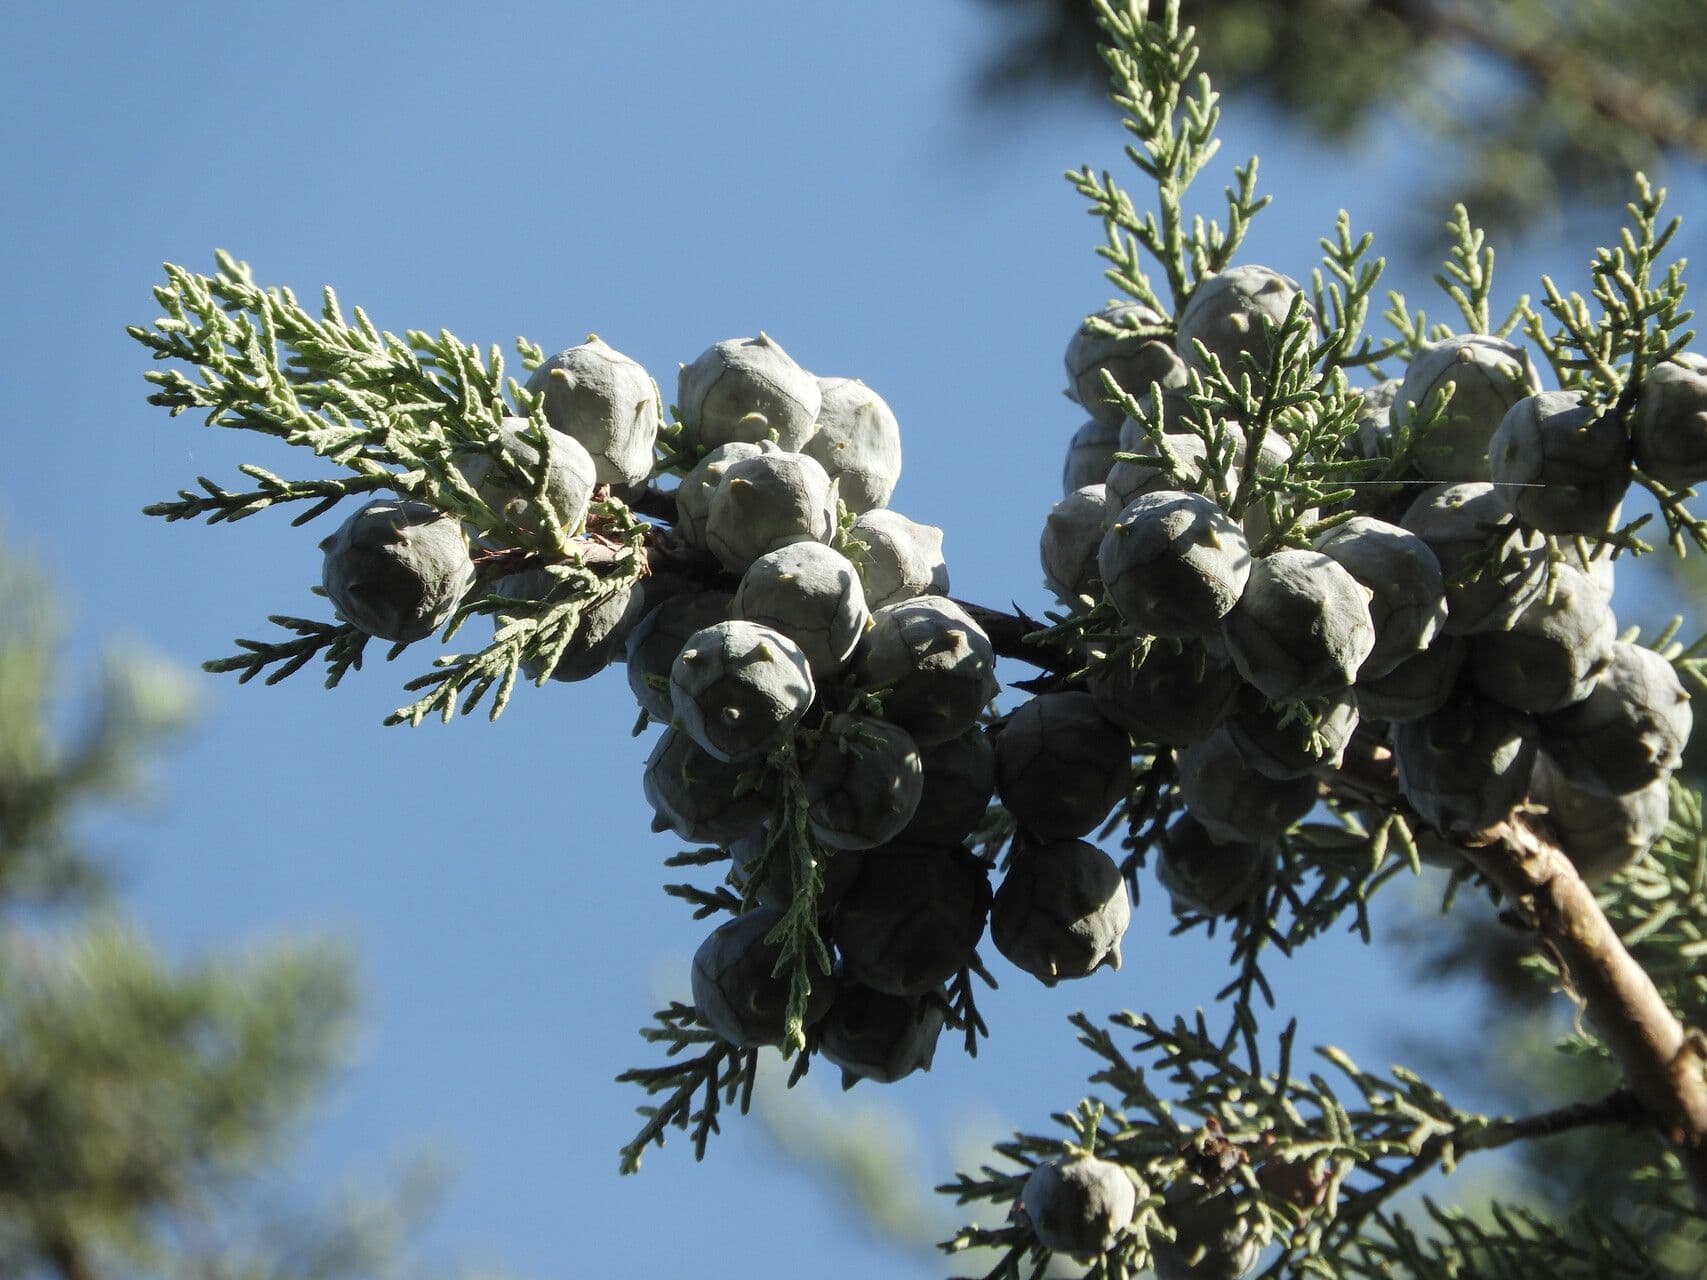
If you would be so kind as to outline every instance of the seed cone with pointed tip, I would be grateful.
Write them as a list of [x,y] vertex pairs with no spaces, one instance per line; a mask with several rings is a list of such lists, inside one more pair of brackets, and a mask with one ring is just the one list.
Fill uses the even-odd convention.
[[1403,379],[1391,378],[1369,387],[1359,388],[1360,406],[1356,420],[1356,432],[1350,441],[1357,455],[1367,459],[1391,457],[1393,452],[1391,413],[1393,404]]
[[542,465],[540,448],[530,437],[535,434],[528,418],[505,417],[498,435],[486,449],[462,449],[451,459],[464,479],[493,511],[502,516],[524,544],[543,531],[546,522],[541,503],[568,535],[579,532],[586,518],[593,490],[598,481],[594,460],[576,439],[550,428],[542,428],[541,441],[551,453],[543,491],[538,499],[531,494],[529,476],[536,475]]
[[1407,367],[1404,380],[1391,408],[1394,425],[1421,423],[1436,395],[1449,389],[1451,398],[1441,421],[1427,433],[1415,450],[1415,464],[1423,476],[1445,482],[1485,481],[1489,478],[1488,447],[1505,414],[1519,401],[1542,390],[1526,350],[1506,340],[1482,334],[1466,334],[1425,344]]
[[1248,686],[1224,724],[1243,758],[1259,773],[1274,780],[1301,777],[1321,768],[1337,768],[1360,718],[1354,693],[1346,690],[1301,704],[1274,704]]
[[790,639],[775,630],[750,622],[734,620],[714,624],[690,636],[672,666],[670,681],[674,721],[713,757],[727,761],[750,759],[783,744],[813,701],[816,689],[805,655]]
[[1338,563],[1370,593],[1369,608],[1375,635],[1374,646],[1357,669],[1358,679],[1379,677],[1429,646],[1445,624],[1447,613],[1445,586],[1438,558],[1422,539],[1400,527],[1368,516],[1356,516],[1318,537],[1313,549]]
[[853,564],[839,552],[819,542],[798,542],[759,557],[746,569],[734,598],[734,616],[765,625],[785,634],[804,651],[816,679],[828,680],[848,662],[871,620],[862,584]]
[[[699,947],[692,962],[691,981],[694,1005],[702,1021],[723,1040],[741,1049],[784,1044],[791,976],[774,973],[782,952],[780,946],[765,939],[781,920],[783,912],[770,907],[758,907],[716,928]],[[832,975],[821,971],[813,974],[804,1023],[809,1027],[822,1019],[833,1003],[836,985]]]
[[859,874],[836,908],[835,935],[848,979],[889,994],[916,997],[940,987],[972,962],[990,909],[991,893],[985,868],[963,848],[892,843],[861,855]]
[[1309,777],[1284,780],[1268,779],[1250,769],[1225,727],[1184,751],[1178,760],[1180,793],[1187,810],[1218,841],[1260,843],[1278,837],[1307,814],[1316,801],[1317,783]]
[[1640,858],[1665,830],[1670,810],[1670,774],[1664,775],[1638,790],[1610,796],[1576,785],[1542,752],[1537,758],[1531,780],[1530,799],[1546,808],[1550,825],[1559,837],[1559,845],[1588,884],[1598,885]]
[[1081,425],[1070,441],[1064,462],[1062,480],[1064,496],[1086,486],[1104,482],[1114,461],[1114,454],[1119,448],[1120,426],[1106,424],[1093,418]]
[[386,498],[367,503],[319,544],[324,556],[322,585],[341,618],[366,634],[399,644],[423,639],[446,623],[474,581],[474,569],[461,523],[422,503]]
[[1466,658],[1468,647],[1464,637],[1441,635],[1426,650],[1406,660],[1382,676],[1366,680],[1361,674],[1355,688],[1360,714],[1369,720],[1385,720],[1396,724],[1418,719],[1439,709],[1451,696]]
[[1361,398],[1355,433],[1346,443],[1348,455],[1383,463],[1357,482],[1350,504],[1355,509],[1389,523],[1398,523],[1415,498],[1419,485],[1428,481],[1408,458],[1402,465],[1396,461],[1399,445],[1393,419],[1393,402],[1403,380],[1395,378],[1357,390]]
[[1620,417],[1585,399],[1580,391],[1542,392],[1519,401],[1505,414],[1488,448],[1491,479],[1503,504],[1529,527],[1553,535],[1591,534],[1605,531],[1614,521],[1631,482],[1629,433]]
[[599,484],[640,484],[651,472],[654,444],[663,417],[657,389],[650,375],[639,363],[608,346],[596,336],[589,336],[586,342],[564,350],[547,359],[529,378],[525,389],[544,398],[544,411],[551,428],[577,441],[590,456]]
[[[551,671],[550,679],[561,682],[579,682],[593,677],[623,656],[629,635],[642,618],[646,605],[644,593],[633,586],[602,590],[585,600],[575,621],[574,630]],[[530,602],[552,602],[582,588],[543,568],[504,576],[493,585],[492,594],[497,597]],[[536,658],[523,661],[522,670],[529,679],[540,680],[544,668]],[[495,628],[500,631],[519,615],[502,609],[494,615]]]
[[1044,571],[1045,583],[1063,605],[1081,607],[1079,599],[1093,594],[1098,576],[1098,551],[1104,535],[1107,505],[1104,484],[1096,483],[1074,491],[1055,504],[1046,518],[1040,540],[1040,561]]
[[1229,663],[1208,653],[1201,644],[1155,640],[1142,655],[1129,649],[1116,658],[1093,664],[1086,686],[1104,716],[1131,734],[1139,742],[1183,746],[1205,739],[1223,722],[1243,684]]
[[1330,695],[1348,688],[1376,643],[1369,605],[1370,592],[1341,565],[1319,552],[1285,548],[1254,562],[1243,594],[1223,621],[1222,634],[1234,664],[1243,677],[1274,702],[1291,702]]
[[830,718],[819,741],[804,763],[804,783],[808,804],[808,823],[814,836],[831,849],[866,850],[895,840],[916,812],[922,795],[923,775],[918,751],[911,737],[899,727],[871,717],[842,714]]
[[[857,877],[862,855],[857,851],[820,848],[814,852],[813,862],[821,878],[817,900],[817,912],[820,917],[828,917]],[[781,840],[764,864],[762,877],[754,890],[754,898],[760,904],[786,910],[794,902],[795,890],[794,881],[798,873],[792,850]],[[745,893],[750,879],[758,868],[772,837],[769,829],[760,829],[726,844],[730,859],[729,882],[740,892]]]
[[1170,825],[1161,838],[1156,869],[1158,881],[1169,892],[1175,914],[1193,913],[1207,917],[1225,916],[1238,913],[1261,882],[1268,856],[1259,844],[1243,841],[1223,842],[1213,839],[1201,823],[1187,812]]
[[861,1079],[890,1084],[920,1070],[930,1070],[948,1009],[945,991],[939,988],[918,997],[895,996],[855,984],[844,984],[819,1026],[819,1052],[830,1062],[842,1069],[844,1090]]
[[757,443],[734,442],[719,446],[704,455],[675,489],[676,529],[692,546],[706,547],[706,532],[712,497],[727,470],[736,463],[767,453],[781,452],[771,441]]
[[980,825],[985,816],[995,789],[995,752],[984,729],[975,726],[964,733],[919,750],[922,766],[922,793],[915,815],[897,838],[914,843],[958,844]]
[[945,596],[949,589],[949,576],[942,552],[943,530],[915,522],[890,509],[877,509],[860,514],[848,532],[849,550],[864,585],[867,604],[873,610],[911,598],[926,595]]
[[1438,559],[1449,609],[1442,629],[1451,636],[1505,628],[1544,587],[1546,577],[1546,556],[1542,536],[1519,525],[1504,507],[1490,482],[1436,485],[1417,496],[1402,518],[1402,527],[1422,539]]
[[742,573],[755,560],[769,552],[800,541],[828,541],[836,522],[830,479],[816,460],[799,453],[764,453],[730,464],[712,492],[708,506],[705,530],[706,545],[730,573]]
[[1677,769],[1692,726],[1692,705],[1670,661],[1637,643],[1616,642],[1610,662],[1586,699],[1537,719],[1542,746],[1560,770],[1577,786],[1615,796],[1641,789]]
[[1049,1250],[1080,1256],[1100,1254],[1110,1249],[1129,1225],[1137,1208],[1138,1192],[1133,1176],[1120,1164],[1083,1154],[1060,1157],[1037,1165],[1027,1177],[1019,1203],[1038,1243]]
[[1175,1232],[1174,1241],[1152,1241],[1152,1260],[1157,1280],[1239,1280],[1254,1266],[1262,1249],[1247,1221],[1238,1215],[1238,1205],[1230,1189],[1213,1189],[1193,1177],[1172,1184],[1165,1194],[1162,1215]]
[[1260,265],[1243,265],[1205,276],[1197,285],[1179,318],[1176,347],[1188,366],[1207,373],[1209,367],[1195,345],[1200,343],[1210,356],[1218,358],[1226,375],[1237,385],[1246,370],[1241,356],[1249,355],[1263,371],[1269,367],[1271,353],[1263,320],[1281,326],[1300,291],[1297,281]]
[[[1102,376],[1106,370],[1123,392],[1141,400],[1152,386],[1183,386],[1187,369],[1170,343],[1168,319],[1151,308],[1133,302],[1114,302],[1079,324],[1065,351],[1067,395],[1086,410],[1095,421],[1117,428],[1125,413],[1110,400]],[[1090,328],[1089,320],[1100,320],[1121,330],[1117,337]]]
[[654,830],[673,830],[679,837],[694,844],[727,844],[760,831],[777,810],[775,793],[766,785],[749,785],[749,764],[722,762],[699,746],[688,734],[667,728],[647,759],[643,783],[645,795],[655,811]]
[[1683,352],[1649,370],[1639,393],[1631,427],[1634,460],[1643,471],[1675,489],[1685,489],[1707,480],[1707,355]]
[[1518,710],[1539,714],[1560,710],[1589,696],[1612,657],[1617,627],[1604,592],[1585,574],[1561,564],[1556,569],[1551,601],[1544,590],[1519,614],[1508,629],[1469,636],[1468,668],[1471,681],[1483,695]]
[[799,448],[817,460],[837,483],[839,499],[855,514],[887,506],[901,473],[901,438],[895,415],[883,398],[855,378],[819,378],[822,402],[813,431]]
[[686,443],[705,450],[733,441],[774,440],[784,451],[798,450],[811,434],[823,399],[818,379],[798,365],[775,340],[762,333],[756,338],[738,338],[718,342],[679,371],[677,406]]
[[1125,731],[1103,716],[1093,695],[1083,692],[1041,693],[1011,712],[995,734],[997,789],[1003,804],[1021,828],[1041,839],[1052,840],[1086,836],[1097,828],[1128,789],[1131,781],[1131,746]]
[[1020,847],[1011,858],[1005,878],[996,893],[991,914],[991,937],[998,950],[1012,963],[1052,987],[1057,981],[1085,977],[1104,966],[1121,967],[1120,943],[1130,922],[1130,901],[1120,869],[1106,853],[1084,840],[1068,839]]
[[1459,691],[1438,712],[1394,727],[1392,743],[1401,792],[1422,817],[1444,836],[1465,836],[1483,831],[1504,820],[1527,793],[1535,755],[1532,724],[1528,717],[1468,691]]
[[1140,633],[1175,638],[1198,637],[1217,628],[1244,591],[1251,569],[1250,547],[1241,528],[1210,499],[1189,492],[1164,490],[1145,494],[1131,501],[1104,536],[1098,552],[1099,571],[1107,594],[1124,621]]
[[625,647],[627,680],[636,699],[651,719],[666,724],[674,714],[669,679],[676,658],[692,634],[730,618],[734,598],[729,592],[715,589],[671,595],[647,612],[629,634]]
[[905,729],[920,747],[928,747],[969,730],[998,689],[994,673],[994,653],[987,636],[957,604],[941,596],[920,596],[875,610],[865,642],[852,669],[857,687],[882,693],[883,718]]
[[[1240,524],[1252,548],[1266,547],[1277,522],[1283,527],[1291,518],[1296,504],[1291,495],[1276,493],[1258,497],[1246,505],[1240,518]],[[1266,430],[1261,435],[1251,475],[1278,483],[1280,473],[1292,466],[1293,454],[1290,442],[1273,430]],[[1229,484],[1235,494],[1244,478],[1249,441],[1244,429],[1235,425],[1232,431],[1232,457],[1229,466]],[[1296,513],[1298,521],[1304,525],[1314,524],[1320,513],[1314,507]],[[1275,504],[1275,513],[1270,515],[1270,501]]]
[[1147,437],[1122,446],[1122,451],[1135,455],[1136,459],[1116,459],[1108,469],[1104,481],[1106,502],[1105,523],[1111,526],[1135,499],[1144,494],[1165,491],[1196,491],[1202,486],[1207,447],[1201,438],[1193,434],[1169,433],[1163,442],[1168,452],[1165,456],[1161,446]]

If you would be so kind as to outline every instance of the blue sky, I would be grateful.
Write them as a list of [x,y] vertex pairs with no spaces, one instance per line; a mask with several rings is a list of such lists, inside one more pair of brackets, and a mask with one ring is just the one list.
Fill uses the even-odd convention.
[[[470,341],[568,346],[594,330],[673,388],[675,367],[717,340],[766,330],[815,373],[862,377],[897,410],[907,452],[896,508],[944,528],[956,595],[1044,608],[1035,544],[1078,414],[1061,396],[1060,352],[1079,317],[1109,296],[1092,251],[1099,234],[1059,172],[1120,163],[1115,117],[1087,102],[1033,103],[1001,115],[969,107],[969,78],[993,36],[986,8],[969,0],[601,5],[558,4],[27,5],[10,14],[0,132],[9,263],[0,378],[0,516],[9,544],[26,549],[63,585],[76,622],[75,657],[120,637],[193,666],[280,613],[318,615],[319,529],[264,515],[231,527],[167,526],[137,513],[202,474],[229,481],[241,461],[302,468],[268,442],[223,436],[145,405],[144,360],[123,326],[150,320],[162,260],[208,270],[217,245],[309,298],[327,281],[388,329],[448,327]],[[638,1097],[611,1077],[648,1059],[634,1033],[663,994],[680,994],[701,927],[658,890],[675,840],[649,834],[632,705],[619,672],[583,685],[521,690],[503,719],[388,730],[380,722],[431,655],[412,652],[326,693],[309,674],[271,690],[198,675],[207,714],[190,744],[161,763],[161,804],[110,834],[130,907],[174,954],[247,946],[262,936],[331,934],[359,954],[367,1004],[356,1053],[292,1159],[307,1195],[380,1180],[413,1150],[442,1153],[456,1176],[420,1250],[429,1261],[498,1264],[520,1275],[783,1276],[808,1252],[819,1278],[941,1275],[943,1266],[871,1241],[837,1190],[799,1172],[755,1122],[732,1122],[702,1167],[675,1141],[630,1180],[614,1173]],[[996,1040],[974,1064],[946,1046],[932,1075],[849,1095],[850,1104],[894,1106],[921,1130],[920,1179],[946,1179],[963,1136],[1038,1125],[1080,1097],[1086,1063],[1063,1020],[1073,1010],[1187,1012],[1220,986],[1223,945],[1170,939],[1156,892],[1137,913],[1123,970],[1049,992],[997,959],[1002,988],[985,1001]],[[1395,126],[1341,153],[1298,142],[1260,102],[1229,103],[1223,162],[1200,189],[1207,213],[1232,160],[1257,150],[1277,207],[1258,221],[1244,258],[1305,275],[1338,207],[1394,242],[1395,280],[1416,298],[1430,286],[1404,255],[1419,215],[1403,200],[1440,160]],[[1309,1043],[1334,1041],[1374,1066],[1467,1013],[1463,995],[1403,986],[1394,952],[1333,939],[1279,970],[1281,1000]],[[1505,302],[1545,264],[1574,280],[1603,219],[1544,230],[1503,260]]]

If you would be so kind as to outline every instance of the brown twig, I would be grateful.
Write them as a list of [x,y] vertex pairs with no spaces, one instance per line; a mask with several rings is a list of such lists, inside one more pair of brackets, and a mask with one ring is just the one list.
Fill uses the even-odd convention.
[[1652,979],[1628,951],[1564,851],[1533,815],[1519,811],[1466,847],[1465,854],[1511,905],[1534,924],[1542,941],[1554,949],[1597,1034],[1619,1064],[1627,1086],[1651,1122],[1678,1155],[1700,1206],[1707,1210],[1707,1054],[1700,1032],[1685,1027],[1663,1000]]
[[[1664,1001],[1650,976],[1630,953],[1541,815],[1520,808],[1495,827],[1456,844],[1477,871],[1498,890],[1506,904],[1557,958],[1568,990],[1581,1001],[1589,1021],[1620,1067],[1627,1089],[1646,1119],[1677,1152],[1699,1205],[1707,1211],[1707,1044],[1699,1030],[1685,1027]],[[1420,825],[1398,792],[1396,776],[1370,778],[1374,787],[1391,786],[1384,802]]]

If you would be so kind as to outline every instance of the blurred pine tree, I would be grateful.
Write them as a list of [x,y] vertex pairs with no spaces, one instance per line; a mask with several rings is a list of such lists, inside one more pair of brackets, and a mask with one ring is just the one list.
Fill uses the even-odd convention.
[[201,1280],[338,1280],[421,1273],[404,1262],[400,1245],[431,1187],[412,1174],[388,1197],[344,1203],[337,1214],[286,1214],[262,1187],[287,1135],[322,1091],[341,1058],[354,1011],[350,958],[327,943],[297,943],[170,964],[120,915],[97,862],[78,840],[85,819],[136,792],[144,760],[192,718],[189,685],[173,668],[133,651],[115,654],[70,733],[60,733],[55,683],[61,638],[46,585],[0,550],[0,1276],[25,1280],[197,1277]]
[[[1224,92],[1258,92],[1327,140],[1346,140],[1385,112],[1400,114],[1463,157],[1462,168],[1443,184],[1453,193],[1416,192],[1442,209],[1461,199],[1484,228],[1516,228],[1577,199],[1622,204],[1630,170],[1663,171],[1663,160],[1707,161],[1707,44],[1699,39],[1700,0],[1191,0],[1181,15],[1197,28],[1204,69]],[[979,98],[996,105],[1037,92],[1073,88],[1100,99],[1107,90],[1094,9],[1082,0],[980,0],[1000,17],[1007,34],[976,76]],[[1463,92],[1466,73],[1487,91]]]

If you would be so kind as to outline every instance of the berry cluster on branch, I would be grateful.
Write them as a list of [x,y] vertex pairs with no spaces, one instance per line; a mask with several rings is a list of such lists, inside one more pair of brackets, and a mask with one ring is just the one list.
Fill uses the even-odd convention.
[[[1148,1075],[1088,1019],[1075,1020],[1114,1099],[1082,1104],[1066,1141],[1023,1135],[1001,1153],[1017,1164],[943,1189],[1013,1211],[1001,1228],[969,1228],[947,1247],[998,1249],[991,1277],[1041,1276],[1055,1252],[1088,1260],[1094,1275],[1240,1276],[1277,1245],[1268,1273],[1372,1274],[1395,1258],[1429,1273],[1429,1252],[1388,1197],[1467,1152],[1597,1123],[1651,1127],[1677,1213],[1707,1195],[1707,1083],[1692,1018],[1707,998],[1688,972],[1653,980],[1623,940],[1700,918],[1698,885],[1681,867],[1707,847],[1699,798],[1672,779],[1692,725],[1686,683],[1703,683],[1698,649],[1618,631],[1609,594],[1618,561],[1650,550],[1622,507],[1634,485],[1648,492],[1676,550],[1707,540],[1687,501],[1707,475],[1707,361],[1689,352],[1680,264],[1660,262],[1675,228],[1642,181],[1622,244],[1597,256],[1587,298],[1553,286],[1492,324],[1492,254],[1461,209],[1441,284],[1464,321],[1457,333],[1391,295],[1388,339],[1364,332],[1382,265],[1343,213],[1307,282],[1235,259],[1260,198],[1253,159],[1226,192],[1226,226],[1184,213],[1184,193],[1214,153],[1218,109],[1176,5],[1098,0],[1116,99],[1158,206],[1145,214],[1108,174],[1069,173],[1104,226],[1108,278],[1127,296],[1085,318],[1066,348],[1067,393],[1089,416],[1068,444],[1061,499],[1043,522],[1039,559],[1059,608],[1040,621],[952,599],[941,533],[888,507],[901,469],[900,427],[885,401],[857,379],[815,377],[768,335],[719,341],[681,369],[671,412],[644,368],[595,337],[552,355],[520,342],[526,382],[507,377],[499,351],[345,318],[330,290],[317,317],[225,255],[211,278],[169,267],[159,321],[131,332],[172,368],[151,374],[155,403],[310,449],[345,474],[290,481],[251,465],[247,492],[203,481],[151,513],[223,523],[293,502],[307,521],[356,496],[367,501],[319,544],[333,621],[275,618],[288,633],[208,666],[275,681],[320,658],[330,685],[360,665],[368,637],[404,649],[489,616],[485,647],[438,658],[394,723],[504,706],[519,683],[578,682],[621,664],[646,727],[661,728],[642,780],[656,826],[690,845],[669,866],[713,869],[720,882],[666,887],[716,924],[693,957],[690,1004],[670,1004],[643,1033],[669,1060],[624,1074],[650,1097],[623,1170],[677,1127],[702,1155],[726,1105],[747,1106],[762,1048],[794,1057],[792,1084],[820,1057],[852,1082],[893,1082],[926,1068],[950,1028],[972,1053],[988,1031],[974,996],[985,933],[1005,961],[1048,986],[1119,967],[1134,896],[1151,866],[1185,928],[1227,929],[1232,941],[1227,1030],[1125,1014],[1114,1021],[1161,1055]],[[1536,933],[1627,1082],[1613,1097],[1514,1121],[1465,1113],[1406,1071],[1377,1079],[1324,1049],[1362,1102],[1293,1072],[1291,1028],[1263,1067],[1264,963],[1347,921],[1367,938],[1372,894],[1427,862],[1500,896]],[[1019,703],[998,710],[997,655],[1035,666]],[[1639,882],[1650,912],[1632,921],[1616,905]],[[1095,842],[1121,830],[1118,860]]]

